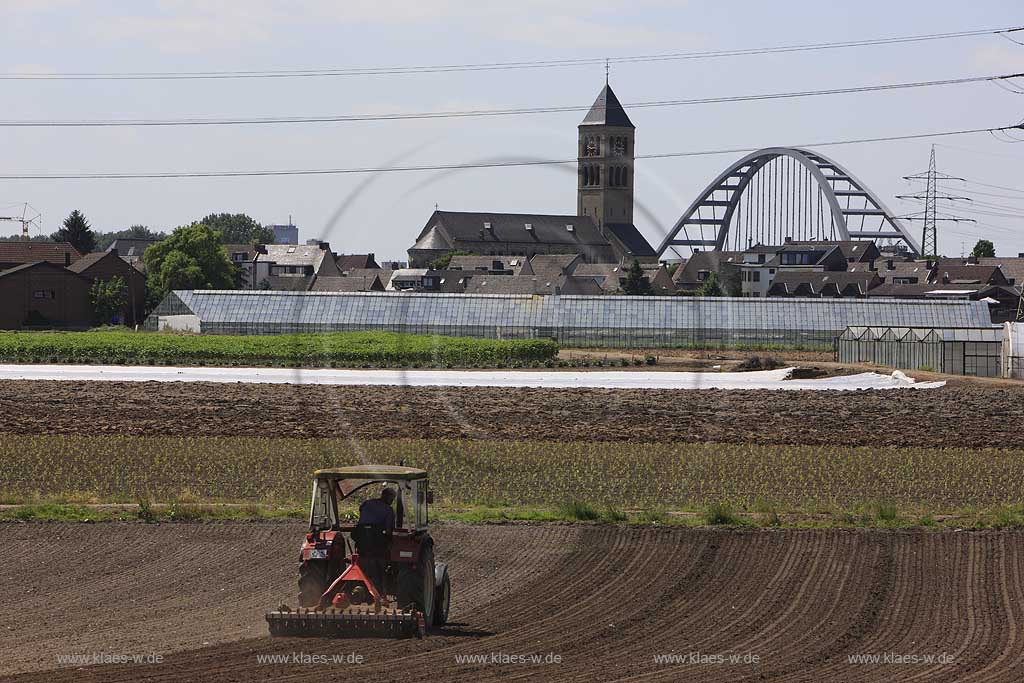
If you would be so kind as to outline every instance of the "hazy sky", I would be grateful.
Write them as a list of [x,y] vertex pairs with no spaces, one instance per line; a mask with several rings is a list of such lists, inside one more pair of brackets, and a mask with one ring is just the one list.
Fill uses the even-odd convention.
[[[0,72],[9,73],[248,70],[441,64],[598,57],[834,41],[1024,25],[1024,9],[1019,0],[777,1],[580,0],[495,2],[407,0],[132,0],[0,0]],[[215,212],[246,212],[265,224],[294,218],[302,238],[323,237],[339,252],[376,252],[379,258],[402,258],[436,203],[446,210],[575,213],[575,167],[525,167],[451,172],[240,179],[0,181],[0,205],[27,201],[42,212],[45,232],[53,231],[72,209],[81,208],[96,229],[111,230],[138,223],[165,230]],[[513,158],[573,158],[580,112],[492,118],[233,127],[61,129],[0,128],[0,171],[148,172],[358,167],[469,162]],[[591,104],[604,81],[603,65],[567,68],[326,78],[195,81],[3,81],[3,119],[155,118],[364,114]],[[769,102],[633,109],[639,154],[755,147],[1015,124],[1024,116],[1024,98],[985,83],[944,88]],[[990,36],[961,40],[783,55],[615,65],[610,80],[622,102],[737,95],[1024,72],[1024,47]],[[637,225],[655,246],[696,194],[739,154],[637,162]],[[912,189],[900,177],[927,168],[929,140],[823,148],[873,188],[899,214],[917,209],[892,197]],[[1004,143],[985,135],[938,140],[939,170],[975,181],[1024,190],[1024,146]],[[957,255],[980,237],[991,238],[1000,254],[1024,252],[1024,220],[976,214],[981,223],[940,226],[939,251]],[[988,213],[1024,214],[1024,193],[974,187],[996,195],[978,198],[1007,208]],[[21,227],[0,223],[4,235]]]

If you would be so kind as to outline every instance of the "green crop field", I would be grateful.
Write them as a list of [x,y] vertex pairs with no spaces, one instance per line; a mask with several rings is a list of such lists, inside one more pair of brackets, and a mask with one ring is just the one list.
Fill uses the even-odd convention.
[[550,340],[519,340],[511,341],[375,332],[356,332],[262,336],[183,335],[112,330],[83,332],[0,332],[0,362],[45,363],[152,364],[335,367],[511,367],[541,363],[555,359],[559,347]]
[[177,500],[295,505],[306,503],[310,474],[316,468],[373,462],[419,466],[428,470],[439,502],[448,506],[555,506],[574,500],[622,508],[698,509],[715,501],[742,511],[774,506],[781,510],[846,510],[881,501],[906,509],[947,512],[1024,503],[1024,453],[1012,450],[782,446],[767,445],[507,442],[460,440],[383,440],[81,436],[0,434],[0,502],[9,504],[58,500],[131,503],[143,498],[165,503]]

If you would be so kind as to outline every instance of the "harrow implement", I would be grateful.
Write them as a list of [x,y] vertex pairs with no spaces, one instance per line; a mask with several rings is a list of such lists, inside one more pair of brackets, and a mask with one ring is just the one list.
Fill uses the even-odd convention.
[[350,607],[342,609],[336,607],[292,609],[283,605],[276,610],[266,614],[271,636],[354,637],[423,637],[426,630],[425,618],[420,611],[385,608],[378,612],[372,607]]

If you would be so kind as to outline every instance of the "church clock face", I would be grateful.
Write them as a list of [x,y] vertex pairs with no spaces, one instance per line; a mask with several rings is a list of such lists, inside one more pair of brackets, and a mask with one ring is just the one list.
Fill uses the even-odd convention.
[[586,145],[586,156],[598,156],[598,144],[595,138],[588,138]]

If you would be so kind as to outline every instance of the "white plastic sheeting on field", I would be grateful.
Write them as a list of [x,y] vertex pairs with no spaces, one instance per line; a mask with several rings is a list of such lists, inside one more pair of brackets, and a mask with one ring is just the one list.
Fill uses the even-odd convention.
[[839,390],[888,389],[929,389],[943,386],[945,382],[917,382],[898,371],[890,375],[868,373],[819,379],[789,380],[792,369],[732,373],[667,372],[659,371],[488,371],[456,370],[384,370],[169,367],[36,365],[0,365],[0,380],[131,381],[247,383],[345,385],[543,388],[666,389],[693,390],[702,389]]

